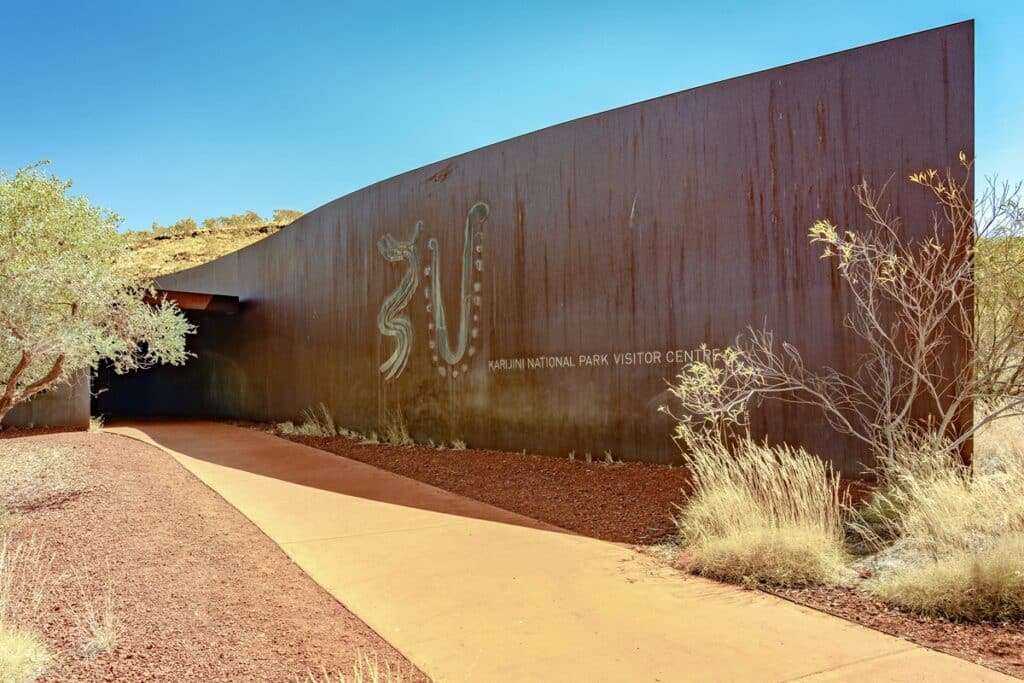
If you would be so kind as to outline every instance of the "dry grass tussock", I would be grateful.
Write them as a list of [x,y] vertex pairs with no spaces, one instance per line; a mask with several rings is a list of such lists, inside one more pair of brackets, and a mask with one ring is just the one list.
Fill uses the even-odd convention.
[[381,437],[383,442],[391,445],[404,447],[416,445],[408,430],[408,425],[405,419],[404,415],[400,409],[396,409],[387,413],[385,420],[381,427]]
[[[53,557],[45,544],[33,536],[14,535],[9,527],[6,532],[0,531],[0,683],[22,683],[35,680],[44,673],[51,658],[42,639],[34,630],[44,622],[43,601],[47,594],[65,587],[67,575],[56,571]],[[61,446],[22,440],[0,441],[0,516],[22,522],[38,511],[58,508],[90,490],[89,475],[82,450],[69,446]],[[73,614],[82,633],[82,650],[87,656],[110,651],[116,644],[119,624],[114,608],[113,587],[97,598],[86,594],[79,582],[81,611]]]
[[322,402],[313,407],[303,410],[300,414],[300,420],[297,424],[291,421],[282,422],[276,425],[277,430],[281,433],[289,435],[328,437],[339,436],[354,437],[358,436],[356,433],[338,426],[326,404]]
[[400,669],[388,663],[382,666],[376,653],[370,655],[360,650],[351,671],[347,673],[340,671],[330,672],[322,668],[320,672],[309,671],[305,677],[295,678],[296,683],[403,683],[412,679],[402,673]]
[[31,628],[40,619],[43,598],[56,582],[51,559],[45,552],[43,546],[34,539],[17,543],[8,534],[0,537],[0,683],[26,683],[35,680],[43,674],[51,658],[44,642]]
[[[95,597],[90,595],[83,589],[79,580],[78,585],[79,600],[82,606],[81,610],[74,613],[74,620],[81,636],[81,646],[83,654],[90,657],[111,652],[116,648],[121,632],[121,623],[117,609],[112,582],[108,582],[102,594]],[[105,573],[110,576],[109,564]]]
[[[302,411],[299,423],[288,421],[276,424],[277,431],[282,434],[289,435],[327,437],[339,436],[355,440],[365,444],[385,444],[402,447],[415,446],[416,442],[411,436],[404,414],[399,408],[387,413],[379,429],[365,434],[354,430],[339,426],[325,403],[321,402],[314,407]],[[464,449],[465,443],[457,440],[453,447]]]
[[7,626],[0,624],[0,683],[30,683],[40,678],[45,672],[52,658],[41,638],[32,632],[21,628]]
[[[887,486],[880,490],[856,521],[856,528],[879,546],[881,553],[897,556],[871,585],[871,590],[889,602],[920,613],[941,615],[953,619],[981,620],[1024,619],[1024,419],[1014,418],[991,422],[977,435],[973,471],[949,456],[933,455],[930,449],[906,447],[879,472]],[[886,539],[899,539],[893,545]]]
[[747,437],[728,446],[714,438],[689,439],[684,457],[693,477],[693,490],[677,521],[680,537],[687,553],[689,571],[726,581],[745,584],[763,583],[784,586],[834,583],[842,579],[846,556],[837,477],[826,463],[800,449],[760,444]]
[[918,613],[941,616],[955,620],[980,621],[1024,620],[1024,534],[996,538],[982,550],[973,551],[957,550],[936,558],[909,564],[878,581],[873,587],[872,591],[882,599]]

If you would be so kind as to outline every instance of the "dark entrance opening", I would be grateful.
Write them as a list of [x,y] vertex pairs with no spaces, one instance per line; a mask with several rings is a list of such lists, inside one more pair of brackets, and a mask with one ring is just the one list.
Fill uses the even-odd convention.
[[[141,371],[117,374],[109,363],[102,364],[92,376],[91,415],[109,418],[213,417],[208,408],[197,398],[203,394],[190,386],[196,375],[192,366],[210,362],[196,355],[186,361],[189,371],[183,366],[157,366]],[[175,302],[197,329],[195,334],[188,337],[186,344],[189,351],[194,353],[198,335],[215,333],[217,327],[234,322],[228,317],[240,314],[241,308],[238,297],[205,293],[158,290],[149,302],[155,304],[164,299]]]

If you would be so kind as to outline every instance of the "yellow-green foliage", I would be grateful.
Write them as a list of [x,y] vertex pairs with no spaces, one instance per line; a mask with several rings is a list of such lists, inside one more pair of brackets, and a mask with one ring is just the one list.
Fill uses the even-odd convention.
[[85,197],[70,195],[71,183],[44,172],[41,166],[20,169],[13,177],[0,172],[0,420],[16,405],[49,388],[71,380],[80,372],[105,360],[118,372],[142,369],[158,363],[183,364],[188,357],[184,338],[193,329],[173,304],[152,306],[144,302],[144,291],[119,272],[115,265],[122,246],[116,230],[120,220],[116,214],[92,205]]
[[51,661],[51,657],[42,639],[30,631],[0,624],[0,683],[30,683],[42,676]]
[[846,558],[837,478],[826,463],[802,450],[781,446],[766,446],[745,437],[728,446],[716,438],[688,439],[684,457],[693,477],[693,490],[677,521],[690,572],[738,583],[763,583],[785,586],[834,583],[840,580]]

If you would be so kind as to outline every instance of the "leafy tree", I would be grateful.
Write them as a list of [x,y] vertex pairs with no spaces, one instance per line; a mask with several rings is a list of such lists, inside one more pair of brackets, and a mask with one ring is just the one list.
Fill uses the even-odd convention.
[[37,165],[19,170],[13,177],[0,171],[0,424],[12,407],[73,378],[77,373],[107,359],[119,374],[159,363],[182,364],[186,361],[185,336],[195,331],[178,308],[167,300],[151,306],[143,298],[154,291],[133,285],[113,268],[126,246],[116,231],[121,219],[112,212],[91,205],[86,198],[67,194],[72,183],[46,173]]

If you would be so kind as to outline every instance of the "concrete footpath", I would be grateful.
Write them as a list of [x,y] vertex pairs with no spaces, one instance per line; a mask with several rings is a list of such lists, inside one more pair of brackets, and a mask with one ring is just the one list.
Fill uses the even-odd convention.
[[683,575],[618,545],[569,534],[529,519],[364,464],[250,430],[209,422],[164,422],[112,426],[106,431],[143,440],[163,449],[255,523],[318,583],[438,682],[631,681],[949,681],[1016,680],[985,668],[770,596]]

